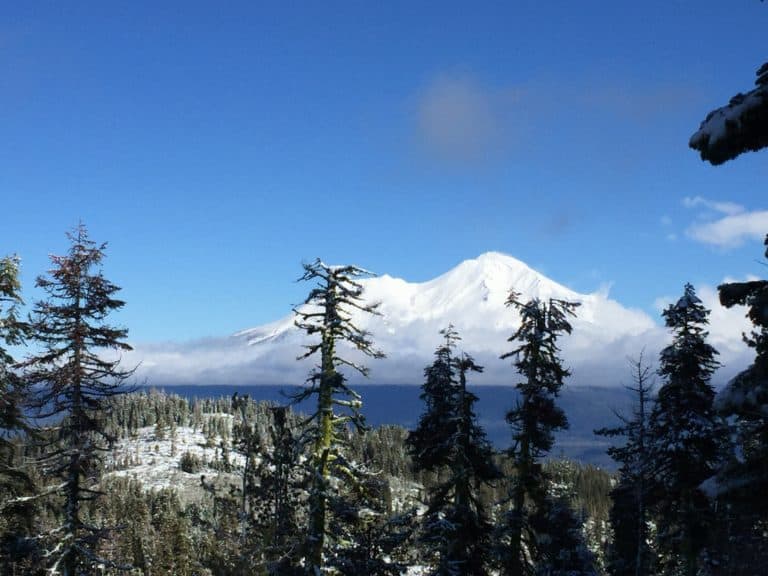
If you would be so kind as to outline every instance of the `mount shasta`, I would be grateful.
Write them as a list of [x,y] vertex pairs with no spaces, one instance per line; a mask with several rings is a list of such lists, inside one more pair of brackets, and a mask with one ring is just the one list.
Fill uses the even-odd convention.
[[[434,350],[441,342],[439,331],[452,323],[462,337],[460,348],[485,367],[485,372],[473,376],[473,384],[505,385],[519,381],[508,361],[499,361],[499,356],[513,347],[508,341],[520,318],[504,304],[512,288],[525,300],[556,298],[579,302],[572,335],[564,335],[560,341],[563,356],[572,373],[569,386],[614,386],[630,383],[627,359],[643,353],[652,362],[668,338],[660,322],[643,311],[624,307],[603,291],[582,295],[548,278],[513,257],[493,251],[464,262],[433,280],[416,284],[386,275],[362,280],[366,302],[380,302],[380,316],[353,314],[353,320],[359,327],[370,332],[375,343],[388,357],[381,360],[363,359],[371,370],[371,384],[421,384],[424,367],[431,362]],[[231,336],[178,343],[136,344],[133,352],[125,358],[127,363],[140,361],[139,374],[151,385],[191,384],[294,385],[303,383],[315,360],[296,361],[308,340],[294,324],[293,313],[275,322],[241,331]],[[724,366],[714,378],[718,384],[747,365],[749,356],[740,334],[749,327],[740,310],[725,310],[717,303],[714,288],[704,286],[697,289],[706,306],[711,309],[710,341],[719,351]],[[350,372],[351,383],[361,383],[364,379]]]

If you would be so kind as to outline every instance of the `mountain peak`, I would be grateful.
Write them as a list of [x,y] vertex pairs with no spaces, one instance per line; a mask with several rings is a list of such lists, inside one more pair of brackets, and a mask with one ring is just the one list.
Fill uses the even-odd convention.
[[465,294],[471,286],[480,286],[483,292],[483,300],[489,299],[503,303],[512,288],[522,294],[524,298],[545,298],[554,297],[572,299],[579,299],[583,296],[541,274],[522,261],[510,255],[495,251],[491,251],[482,254],[475,258],[463,261],[451,270],[426,284],[454,294],[458,291]]

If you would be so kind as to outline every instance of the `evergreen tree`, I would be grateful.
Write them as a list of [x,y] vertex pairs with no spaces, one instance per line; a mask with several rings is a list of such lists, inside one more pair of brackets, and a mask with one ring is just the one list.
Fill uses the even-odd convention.
[[580,304],[551,298],[547,304],[537,299],[522,304],[516,292],[511,291],[506,304],[520,313],[522,323],[508,341],[516,344],[516,349],[502,355],[502,359],[515,357],[514,366],[524,380],[516,385],[521,397],[515,407],[505,416],[512,428],[513,444],[508,452],[516,468],[509,497],[512,507],[506,515],[500,531],[502,544],[501,563],[504,571],[512,576],[528,574],[539,558],[537,536],[543,528],[531,522],[533,512],[544,509],[547,504],[547,479],[540,461],[553,445],[555,431],[567,428],[568,422],[565,413],[554,403],[570,371],[562,365],[557,344],[559,335],[573,331],[568,317],[575,316],[575,308]]
[[537,547],[538,555],[535,573],[540,576],[596,576],[595,559],[586,544],[582,527],[583,521],[580,517],[584,515],[583,509],[578,515],[573,508],[573,503],[576,498],[575,489],[572,483],[572,472],[570,463],[566,461],[551,462],[548,467],[549,483],[549,490],[543,505],[534,512],[531,522],[537,534]]
[[732,97],[727,105],[709,112],[697,132],[692,135],[689,142],[690,147],[699,151],[702,160],[708,161],[713,165],[719,165],[733,159],[746,152],[759,150],[768,146],[768,61],[757,70],[755,83],[756,87],[746,93],[739,93]]
[[[723,284],[718,287],[721,304],[729,308],[738,305],[747,306],[747,315],[755,328],[743,337],[745,343],[756,352],[754,361],[748,368],[736,375],[718,395],[716,405],[720,413],[727,418],[735,444],[735,452],[718,476],[717,489],[722,505],[720,510],[727,510],[729,542],[727,563],[734,567],[733,574],[746,573],[755,566],[768,564],[768,543],[764,537],[768,523],[768,499],[760,496],[768,494],[768,280],[756,280],[745,282]],[[766,250],[765,255],[768,259],[768,234],[765,240]]]
[[[290,426],[288,407],[274,406],[270,408],[269,446],[265,446],[254,424],[247,421],[247,411],[243,410],[244,426],[236,428],[235,433],[242,452],[247,456],[244,473],[241,517],[244,524],[241,539],[245,545],[258,546],[266,570],[271,574],[287,575],[299,573],[300,548],[302,543],[300,537],[300,522],[301,497],[305,492],[307,480],[304,467],[300,463],[300,446]],[[244,557],[243,567],[249,566],[248,558]]]
[[359,485],[359,469],[345,457],[342,448],[350,425],[359,432],[365,429],[364,419],[360,411],[362,404],[361,396],[349,387],[340,368],[347,367],[367,377],[369,370],[364,366],[339,354],[338,345],[346,343],[363,355],[375,358],[383,358],[384,354],[376,349],[369,333],[356,326],[352,320],[351,313],[378,314],[378,305],[363,302],[363,286],[358,280],[372,274],[355,266],[329,266],[318,259],[313,263],[304,265],[303,281],[316,282],[304,302],[304,306],[295,309],[297,326],[309,336],[319,336],[319,342],[310,343],[299,360],[319,354],[321,363],[310,374],[305,389],[295,396],[295,403],[315,396],[317,403],[316,411],[305,420],[302,441],[310,446],[313,483],[309,499],[309,517],[305,557],[305,564],[308,574],[322,573],[324,564],[323,554],[326,547],[327,517],[329,498],[334,497],[332,477],[352,486]]
[[707,546],[712,513],[709,500],[699,486],[714,474],[718,464],[722,427],[713,407],[714,391],[709,381],[719,364],[715,358],[717,351],[706,342],[709,312],[698,298],[692,285],[686,284],[683,297],[663,311],[666,325],[673,333],[673,342],[661,351],[659,374],[663,379],[650,419],[649,446],[655,481],[653,501],[664,574],[680,574],[694,576],[698,572],[701,554]]
[[388,505],[392,500],[388,481],[373,474],[365,478],[360,487],[346,498],[336,498],[328,500],[335,520],[329,529],[334,541],[346,543],[332,550],[327,563],[332,572],[347,576],[356,576],[362,574],[373,576],[400,576],[406,570],[407,566],[402,557],[404,548],[410,541],[413,530],[415,509],[390,517]]
[[23,303],[20,295],[21,289],[18,277],[19,269],[19,259],[14,257],[0,258],[0,571],[11,572],[9,562],[23,554],[23,536],[32,531],[32,502],[20,497],[33,491],[32,483],[21,462],[20,443],[30,430],[23,411],[26,392],[22,380],[14,369],[15,361],[9,348],[23,343],[27,325],[19,319],[18,310]]
[[642,353],[637,360],[632,362],[634,385],[627,387],[637,398],[631,419],[618,414],[621,426],[596,430],[596,434],[611,437],[620,436],[626,438],[622,445],[609,447],[608,453],[619,466],[617,482],[610,494],[613,503],[610,513],[610,521],[613,533],[607,556],[607,571],[612,576],[647,576],[652,574],[652,552],[648,544],[648,493],[651,480],[651,462],[648,438],[651,396],[653,389],[650,366],[644,363]]
[[421,396],[427,406],[417,428],[408,437],[407,444],[417,471],[443,469],[448,477],[439,484],[430,496],[423,537],[438,552],[439,560],[434,574],[445,575],[456,574],[479,575],[487,574],[491,525],[479,494],[480,488],[499,478],[501,474],[493,461],[493,451],[482,428],[477,423],[473,407],[478,397],[467,390],[466,381],[468,372],[482,372],[482,368],[467,354],[454,355],[453,349],[460,338],[451,325],[441,332],[446,342],[437,349],[434,363],[425,369],[425,380]]
[[13,256],[0,259],[0,463],[0,480],[4,483],[9,480],[9,476],[17,476],[18,470],[12,463],[12,457],[15,450],[13,444],[7,439],[11,432],[28,429],[21,407],[24,396],[23,383],[13,368],[15,361],[8,348],[22,344],[27,326],[18,318],[18,309],[23,303],[20,293],[21,289],[18,277],[19,269],[19,260]]
[[440,332],[445,342],[437,348],[433,363],[424,369],[425,379],[420,397],[425,402],[425,409],[415,430],[409,433],[406,443],[416,471],[437,471],[449,465],[451,455],[453,448],[452,441],[457,433],[457,421],[455,417],[458,401],[458,387],[455,381],[453,351],[459,338],[452,325]]
[[81,224],[68,236],[72,244],[66,256],[51,256],[53,267],[49,277],[39,277],[36,284],[47,293],[49,299],[35,303],[30,330],[41,352],[25,360],[26,380],[36,391],[35,405],[38,417],[51,424],[47,426],[40,467],[48,478],[58,478],[62,482],[54,487],[63,497],[63,524],[51,532],[52,544],[47,552],[51,572],[71,576],[90,571],[99,560],[94,553],[98,541],[105,531],[89,523],[82,513],[84,504],[99,497],[100,493],[94,487],[98,479],[100,456],[109,440],[103,427],[110,398],[124,391],[123,384],[133,371],[120,370],[119,360],[105,359],[103,352],[131,350],[124,340],[128,330],[109,325],[106,321],[108,314],[121,308],[125,303],[115,298],[119,288],[104,277],[100,270],[106,244],[97,245],[89,239],[86,228]]

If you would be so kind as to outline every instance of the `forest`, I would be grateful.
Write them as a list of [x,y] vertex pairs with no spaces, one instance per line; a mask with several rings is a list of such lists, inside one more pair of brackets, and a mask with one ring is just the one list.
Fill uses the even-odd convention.
[[[559,341],[569,335],[580,303],[553,299],[524,301],[511,285],[506,305],[521,318],[501,358],[511,363],[510,378],[520,395],[506,415],[512,444],[500,452],[491,445],[473,409],[478,397],[467,385],[484,368],[462,349],[461,334],[450,324],[436,336],[440,343],[423,374],[421,418],[413,430],[392,426],[371,429],[365,424],[363,396],[347,384],[349,372],[369,373],[361,358],[383,358],[372,335],[356,327],[352,314],[379,314],[378,305],[364,301],[361,279],[371,274],[355,266],[330,266],[319,260],[303,265],[302,280],[310,286],[304,303],[294,309],[297,324],[311,342],[296,355],[317,362],[303,387],[283,405],[255,401],[245,396],[193,400],[133,389],[134,367],[121,366],[118,352],[129,349],[126,329],[109,324],[109,314],[125,305],[102,271],[106,245],[92,241],[82,223],[70,233],[68,254],[51,257],[52,268],[36,282],[46,295],[24,319],[17,258],[0,260],[0,566],[3,574],[242,575],[246,574],[625,575],[753,575],[768,564],[768,419],[768,281],[730,282],[718,287],[723,306],[743,306],[754,328],[743,340],[755,353],[754,362],[717,393],[709,381],[719,362],[707,335],[708,313],[690,283],[662,315],[672,341],[660,353],[655,371],[641,353],[632,364],[634,411],[621,417],[619,426],[595,431],[614,440],[609,452],[619,467],[615,473],[551,457],[555,432],[568,428],[568,416],[558,405],[558,396],[570,373],[560,357]],[[310,400],[309,415],[292,410],[294,403]],[[654,374],[661,380],[657,390],[650,385]],[[152,473],[167,468],[165,481]]]

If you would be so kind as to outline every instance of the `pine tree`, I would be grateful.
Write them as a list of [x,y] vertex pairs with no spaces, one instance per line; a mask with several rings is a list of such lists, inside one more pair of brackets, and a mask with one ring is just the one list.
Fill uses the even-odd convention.
[[437,349],[434,363],[425,369],[425,379],[421,397],[428,406],[416,430],[409,434],[407,443],[416,471],[444,470],[448,477],[437,486],[430,496],[425,523],[423,539],[437,550],[439,558],[434,574],[445,575],[457,574],[476,575],[487,574],[491,526],[488,515],[479,494],[481,487],[499,479],[501,475],[493,460],[493,451],[483,429],[477,423],[474,408],[478,396],[467,390],[467,373],[483,371],[468,354],[454,355],[453,349],[460,338],[450,325],[441,332],[446,342]]
[[319,341],[308,345],[299,360],[319,354],[321,363],[310,374],[305,389],[294,397],[295,403],[314,396],[317,401],[316,411],[305,421],[302,442],[310,445],[313,482],[309,500],[309,521],[305,557],[305,565],[309,574],[317,575],[323,571],[324,563],[323,554],[326,547],[327,517],[329,498],[334,497],[331,479],[336,478],[353,486],[359,484],[359,469],[345,457],[342,449],[349,426],[359,431],[365,430],[365,422],[360,410],[362,405],[361,396],[347,385],[346,378],[341,369],[347,367],[367,377],[368,368],[339,354],[338,346],[344,342],[363,355],[375,358],[383,358],[384,354],[376,349],[369,333],[356,326],[352,320],[351,313],[378,314],[378,305],[363,302],[363,287],[358,279],[371,276],[369,272],[355,266],[330,266],[317,259],[313,264],[304,264],[304,273],[300,280],[316,283],[300,308],[296,308],[296,325],[310,336],[319,336]]
[[15,257],[0,258],[0,570],[12,572],[6,562],[22,555],[20,548],[23,535],[31,532],[31,501],[20,497],[31,492],[33,488],[32,483],[20,460],[20,450],[19,441],[31,431],[22,409],[27,393],[22,380],[14,368],[15,361],[8,347],[22,345],[26,331],[26,324],[19,319],[18,311],[23,302],[20,294],[21,288],[19,281],[19,260]]
[[609,447],[608,453],[619,466],[617,483],[609,494],[613,503],[610,513],[610,519],[613,535],[607,554],[607,571],[612,576],[647,576],[653,573],[652,552],[648,544],[648,494],[651,481],[651,461],[648,436],[651,396],[653,389],[650,366],[645,364],[642,353],[637,360],[631,362],[634,386],[626,386],[637,398],[631,419],[616,413],[622,424],[618,427],[595,430],[596,434],[608,437],[624,437],[623,445]]
[[715,474],[720,454],[722,427],[713,407],[715,393],[709,381],[719,364],[716,360],[717,351],[706,342],[709,312],[698,298],[692,285],[686,283],[683,296],[663,312],[666,325],[673,333],[673,342],[661,351],[659,374],[663,379],[650,419],[649,446],[655,481],[653,504],[655,509],[660,551],[663,561],[663,573],[693,576],[698,572],[701,553],[707,548],[709,525],[712,521],[709,500],[699,486]]
[[554,403],[570,371],[563,367],[556,340],[563,333],[571,334],[572,328],[568,318],[575,315],[575,308],[580,304],[551,298],[547,304],[537,299],[522,304],[516,292],[511,291],[506,304],[520,313],[522,323],[508,341],[516,344],[516,349],[502,355],[502,359],[515,357],[514,366],[524,380],[516,385],[521,397],[515,407],[505,416],[512,428],[513,444],[508,452],[516,468],[509,497],[512,507],[505,517],[500,537],[503,546],[501,563],[505,573],[516,576],[530,573],[538,558],[537,533],[542,529],[531,522],[532,514],[546,506],[547,492],[547,478],[540,461],[553,445],[555,431],[567,428],[568,422],[565,413]]
[[86,228],[81,224],[68,236],[72,244],[66,256],[51,256],[53,266],[48,277],[38,277],[36,285],[47,293],[49,299],[35,303],[31,325],[31,332],[40,352],[24,361],[26,381],[36,390],[37,417],[53,423],[45,428],[47,442],[42,447],[43,455],[39,463],[47,478],[61,480],[55,488],[63,497],[63,524],[52,532],[52,543],[48,553],[51,572],[71,576],[89,571],[99,561],[94,552],[104,530],[88,523],[82,512],[84,505],[101,495],[94,487],[98,479],[100,456],[110,438],[105,434],[104,421],[110,398],[124,391],[123,385],[133,371],[119,369],[119,359],[107,359],[101,354],[131,350],[124,341],[128,330],[108,325],[106,320],[109,313],[123,308],[124,302],[115,298],[119,288],[104,277],[100,270],[106,244],[97,245],[89,239]]

